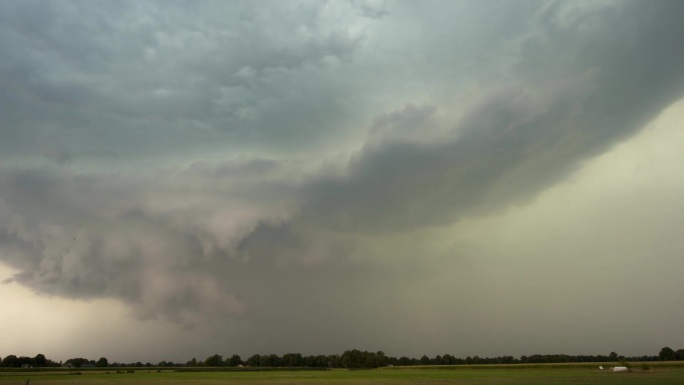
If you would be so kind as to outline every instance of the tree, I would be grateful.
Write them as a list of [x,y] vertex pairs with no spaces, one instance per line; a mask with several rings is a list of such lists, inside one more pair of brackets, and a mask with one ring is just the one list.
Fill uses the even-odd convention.
[[259,366],[261,356],[259,354],[255,354],[253,355],[247,359],[246,363],[250,366]]
[[25,365],[32,367],[34,364],[33,358],[25,356],[21,356],[19,357],[18,357],[16,362],[14,366],[17,367],[22,367]]
[[387,366],[388,359],[384,352],[382,351],[381,351],[376,352],[377,361],[376,359],[377,365],[378,367],[382,367]]
[[234,366],[234,367],[242,364],[241,356],[234,354],[227,360],[227,364],[230,366]]
[[280,366],[280,359],[276,354],[272,354],[268,355],[265,354],[260,356],[258,366],[265,367],[275,367]]
[[267,365],[267,366],[274,367],[281,366],[280,363],[280,358],[275,354],[271,354],[268,356]]
[[106,367],[108,366],[108,362],[107,358],[103,357],[102,357],[96,362],[95,366],[98,367]]
[[2,366],[7,367],[13,367],[18,363],[17,358],[15,355],[7,355],[2,362]]
[[326,357],[327,361],[327,366],[330,368],[336,367],[340,367],[340,357],[337,355],[329,355]]
[[215,367],[218,366],[222,366],[223,364],[223,359],[221,355],[217,354],[215,354],[205,359],[205,366]]
[[617,361],[618,359],[618,354],[615,352],[611,352],[608,357],[610,361]]
[[37,354],[34,358],[33,360],[36,367],[41,367],[46,365],[47,361],[46,357],[42,354]]
[[660,359],[664,361],[670,361],[675,360],[675,354],[674,350],[669,347],[663,347],[660,352],[659,355]]
[[344,352],[340,358],[340,362],[342,366],[348,369],[353,368],[361,368],[365,361],[366,360],[362,360],[362,352],[356,349],[348,350]]
[[83,358],[73,358],[69,359],[65,362],[70,364],[74,367],[79,368],[84,364],[89,362],[87,359]]
[[291,367],[298,367],[303,366],[303,358],[301,354],[299,353],[288,353],[284,355],[283,354],[282,361],[284,366]]
[[684,349],[678,349],[675,353],[675,359],[679,361],[684,360]]

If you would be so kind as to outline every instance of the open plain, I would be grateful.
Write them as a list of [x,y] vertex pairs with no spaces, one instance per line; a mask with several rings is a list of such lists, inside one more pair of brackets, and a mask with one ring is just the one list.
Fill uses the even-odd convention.
[[146,384],[185,385],[280,384],[346,384],[350,385],[431,384],[450,384],[473,385],[489,384],[500,385],[521,385],[550,384],[557,385],[596,384],[653,385],[684,384],[684,365],[666,364],[651,364],[649,370],[642,370],[636,365],[634,371],[619,373],[598,370],[598,365],[579,364],[549,365],[487,365],[471,366],[387,368],[368,370],[351,370],[339,369],[323,371],[280,371],[276,370],[262,371],[180,371],[155,368],[131,368],[132,373],[121,369],[99,370],[76,370],[0,371],[0,385],[107,385],[111,384],[138,385]]

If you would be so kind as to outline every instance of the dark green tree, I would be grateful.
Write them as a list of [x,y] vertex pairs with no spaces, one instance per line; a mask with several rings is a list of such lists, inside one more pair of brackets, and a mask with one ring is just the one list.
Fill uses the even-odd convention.
[[446,354],[442,356],[442,363],[445,365],[456,365],[457,363],[457,358],[454,356],[450,354]]
[[46,357],[42,354],[38,354],[34,357],[33,361],[35,366],[37,367],[41,367],[46,366],[47,362],[47,361]]
[[353,368],[361,368],[365,364],[365,360],[362,356],[362,352],[358,350],[354,349],[352,350],[348,350],[344,352],[340,358],[340,363],[343,367],[348,369]]
[[102,357],[96,362],[95,366],[98,367],[107,367],[109,363],[108,362],[107,358],[103,357]]
[[659,353],[660,360],[666,361],[670,361],[675,360],[675,351],[669,347],[663,347]]
[[87,359],[83,358],[71,358],[66,361],[66,363],[68,363],[77,368],[79,368],[84,364],[89,362]]
[[325,358],[327,359],[326,365],[327,363],[327,367],[331,368],[335,368],[340,367],[340,356],[338,355],[329,355]]
[[377,367],[382,367],[387,366],[388,362],[388,358],[383,351],[379,351],[375,353],[377,358],[376,357]]
[[242,364],[241,356],[233,354],[227,361],[228,366],[232,366],[234,367]]
[[283,366],[292,367],[300,367],[304,365],[304,360],[301,354],[299,353],[287,353],[282,357],[283,365]]
[[2,366],[5,367],[14,367],[17,363],[18,365],[18,360],[16,356],[14,355],[7,355],[2,362]]
[[680,361],[684,360],[684,349],[678,349],[675,353],[675,359],[679,361]]
[[25,356],[21,356],[17,358],[17,363],[14,365],[17,367],[22,367],[25,365],[30,366],[34,366],[34,359],[30,357]]
[[269,354],[271,355],[261,355],[259,359],[259,366],[264,367],[275,367],[279,366],[279,360],[280,360],[278,356],[274,354]]
[[246,363],[250,366],[259,366],[261,357],[259,354],[255,354],[253,355],[247,359]]
[[206,367],[207,366],[212,367],[222,366],[223,364],[223,359],[221,355],[217,354],[211,356],[206,358],[204,362]]

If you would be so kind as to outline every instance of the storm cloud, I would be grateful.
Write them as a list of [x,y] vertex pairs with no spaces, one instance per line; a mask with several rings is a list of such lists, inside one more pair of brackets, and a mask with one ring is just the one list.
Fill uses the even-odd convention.
[[[215,339],[244,349],[325,351],[344,348],[351,341],[412,353],[413,337],[404,345],[396,340],[421,324],[441,331],[456,318],[472,327],[488,317],[475,299],[457,294],[488,282],[467,240],[436,251],[429,240],[435,234],[527,206],[583,169],[589,162],[636,135],[684,92],[683,3],[677,1],[643,2],[422,2],[237,3],[215,2],[74,2],[4,1],[0,9],[0,261],[18,272],[10,280],[46,296],[94,300],[106,298],[124,302],[138,319],[176,323],[191,330],[200,324],[215,337],[226,324],[239,331]],[[422,349],[441,348],[439,334],[424,332]],[[441,310],[449,297],[458,304],[453,312]],[[446,265],[453,276],[437,279]],[[454,282],[434,288],[429,282]]]

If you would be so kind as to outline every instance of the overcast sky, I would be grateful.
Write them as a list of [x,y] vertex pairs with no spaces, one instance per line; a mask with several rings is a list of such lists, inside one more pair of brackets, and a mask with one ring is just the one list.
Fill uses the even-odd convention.
[[449,353],[460,357],[536,354],[657,354],[661,347],[683,348],[684,222],[684,30],[682,1],[245,1],[4,1],[0,2],[0,312],[0,329],[15,331],[3,337],[0,356],[44,354],[53,359],[109,357],[110,361],[182,361],[217,354],[287,353],[332,354],[355,348],[416,357]]

